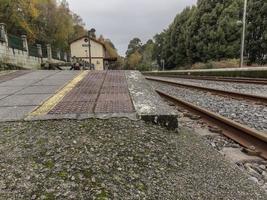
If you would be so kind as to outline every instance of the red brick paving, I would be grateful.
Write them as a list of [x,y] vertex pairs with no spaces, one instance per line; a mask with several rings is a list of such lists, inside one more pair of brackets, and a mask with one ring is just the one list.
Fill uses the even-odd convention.
[[55,106],[55,108],[50,111],[49,114],[69,114],[102,113],[130,113],[134,112],[134,109],[129,92],[125,75],[123,71],[111,71],[99,72],[93,71],[88,74],[72,91],[67,94],[59,104]]

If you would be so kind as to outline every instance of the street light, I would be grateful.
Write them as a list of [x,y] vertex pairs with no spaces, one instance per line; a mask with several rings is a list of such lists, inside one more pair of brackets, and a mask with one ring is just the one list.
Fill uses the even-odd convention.
[[163,59],[161,59],[161,63],[163,71],[165,71],[165,60]]
[[96,31],[93,27],[92,29],[88,31],[88,41],[85,42],[88,42],[89,55],[89,59],[90,69],[92,64],[91,47],[91,43],[90,39],[95,33]]
[[244,0],[244,5],[243,20],[243,26],[242,35],[241,48],[240,63],[240,68],[242,68],[244,64],[244,55],[245,39],[246,27],[246,23],[247,7],[247,0]]

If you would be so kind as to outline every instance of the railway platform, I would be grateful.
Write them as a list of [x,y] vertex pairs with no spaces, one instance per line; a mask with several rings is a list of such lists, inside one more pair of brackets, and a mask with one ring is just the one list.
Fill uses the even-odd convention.
[[[177,126],[177,108],[166,104],[150,87],[139,72],[131,71],[91,72],[45,71],[24,72],[5,74],[0,85],[0,148],[0,199],[149,199],[240,199],[244,200],[257,199],[266,199],[267,194],[257,183],[235,165],[227,160],[198,134],[182,127],[183,120],[179,117],[181,125],[178,129],[168,130],[163,126],[173,129]],[[150,121],[156,124],[143,122]]]
[[75,119],[98,118],[103,119],[113,117],[127,117],[131,119],[141,119],[165,126],[171,129],[178,128],[177,115],[170,106],[163,102],[159,96],[146,82],[140,72],[134,71],[78,71],[73,72],[69,71],[18,71],[3,76],[0,85],[0,111],[1,121],[26,120],[70,119]]

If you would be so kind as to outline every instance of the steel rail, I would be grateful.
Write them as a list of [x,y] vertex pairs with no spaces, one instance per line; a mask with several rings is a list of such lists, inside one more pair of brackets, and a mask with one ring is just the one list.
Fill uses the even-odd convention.
[[164,74],[160,74],[158,75],[150,75],[148,76],[162,77],[166,77],[177,78],[186,79],[203,80],[213,81],[230,82],[238,83],[251,84],[256,84],[267,85],[267,79],[262,79],[258,78],[252,79],[254,78],[244,78],[226,77],[221,77],[209,76],[211,77],[205,76],[198,76],[182,75],[178,75]]
[[267,97],[263,96],[256,95],[250,94],[241,93],[230,91],[222,90],[213,88],[209,88],[201,86],[192,85],[183,83],[179,83],[174,81],[162,79],[158,78],[146,77],[147,80],[155,81],[164,83],[169,84],[176,86],[188,87],[189,88],[197,89],[223,95],[234,97],[241,99],[246,99],[255,101],[267,104]]
[[186,102],[178,98],[165,93],[166,92],[159,90],[155,90],[159,95],[175,103],[179,106],[183,107],[188,110],[195,113],[200,116],[207,121],[217,125],[223,130],[222,134],[240,144],[240,145],[249,149],[255,148],[255,153],[256,151],[261,158],[267,159],[267,133],[265,134],[256,130],[250,128],[218,114],[205,109],[188,102]]

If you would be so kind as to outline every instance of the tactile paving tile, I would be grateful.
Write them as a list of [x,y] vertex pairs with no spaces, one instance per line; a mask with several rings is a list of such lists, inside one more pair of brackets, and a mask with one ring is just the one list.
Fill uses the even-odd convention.
[[107,72],[91,72],[81,81],[77,84],[75,88],[71,90],[55,108],[50,111],[49,114],[72,114],[95,113],[129,113],[134,112],[134,110],[130,95],[129,94],[128,87],[125,75],[123,71],[109,71]]
[[98,100],[98,102],[95,109],[95,113],[130,113],[134,111],[132,106],[132,102],[130,101],[109,101],[99,102]]
[[134,112],[134,110],[131,99],[128,89],[128,87],[125,75],[123,71],[112,71],[106,75],[105,81],[102,88],[101,89],[100,93],[95,110],[96,113],[129,113]]
[[105,86],[107,85],[103,86],[100,92],[102,94],[118,94],[123,93],[128,94],[128,87],[126,86]]
[[88,101],[85,102],[79,101],[66,102],[68,101],[64,102],[60,102],[53,110],[48,113],[51,114],[78,114],[89,113],[93,113],[94,106],[94,102]]

